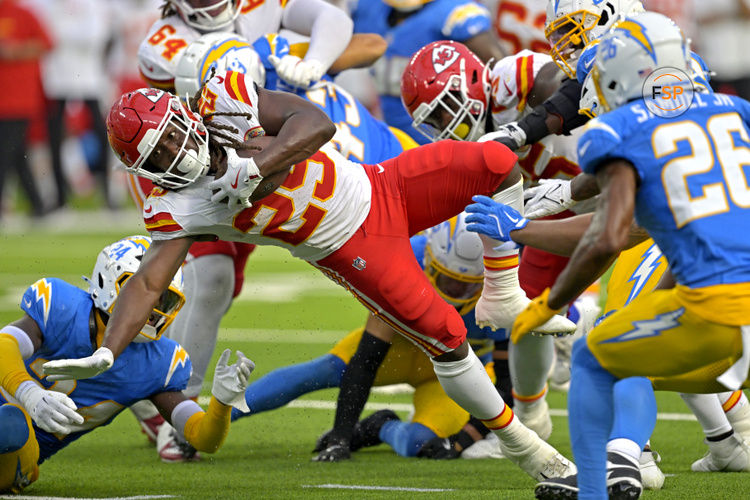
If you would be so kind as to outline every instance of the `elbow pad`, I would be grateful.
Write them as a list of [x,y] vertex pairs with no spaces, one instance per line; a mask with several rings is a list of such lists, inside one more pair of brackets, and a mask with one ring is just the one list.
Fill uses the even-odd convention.
[[580,101],[582,90],[582,86],[577,80],[566,78],[561,84],[555,93],[542,104],[547,113],[559,116],[563,124],[562,133],[568,136],[571,131],[585,124],[589,119],[587,116],[579,114]]

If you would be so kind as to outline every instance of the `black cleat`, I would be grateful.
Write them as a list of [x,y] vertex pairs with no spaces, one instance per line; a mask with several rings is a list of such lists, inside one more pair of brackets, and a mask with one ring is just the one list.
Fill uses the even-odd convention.
[[[330,431],[318,440],[318,445],[323,447],[316,456],[312,458],[313,461],[322,462],[337,462],[350,459],[351,455],[349,443],[346,439],[332,436]],[[320,443],[326,438],[324,443]]]
[[360,448],[374,446],[382,442],[379,436],[380,430],[385,423],[392,420],[400,420],[397,414],[391,410],[387,409],[382,409],[361,420],[355,424],[350,447],[351,451],[359,450]]
[[535,489],[535,497],[539,500],[573,500],[578,498],[577,475],[575,474],[562,478],[556,477],[547,479],[538,483]]
[[641,496],[643,489],[641,478],[640,467],[638,462],[618,452],[607,452],[607,487],[610,500],[636,500]]

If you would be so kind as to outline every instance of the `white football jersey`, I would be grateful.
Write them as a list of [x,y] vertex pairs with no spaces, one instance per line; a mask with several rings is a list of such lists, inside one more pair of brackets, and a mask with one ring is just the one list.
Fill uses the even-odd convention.
[[[491,109],[494,125],[498,126],[519,120],[533,110],[528,104],[528,98],[534,86],[536,75],[546,63],[553,63],[549,55],[524,50],[515,55],[506,57],[495,63],[490,72],[490,78],[492,90]],[[577,133],[569,136],[550,135],[535,144],[524,147],[517,151],[527,187],[542,178],[571,178],[581,172],[577,162]]]
[[241,3],[240,12],[235,22],[235,31],[244,38],[252,42],[269,33],[277,33],[281,27],[283,15],[289,0],[243,0]]
[[[192,185],[177,191],[154,190],[145,203],[143,211],[146,227],[154,240],[160,240],[208,234],[216,236],[222,240],[281,246],[288,249],[294,256],[310,261],[319,260],[341,247],[357,230],[369,213],[371,197],[371,184],[362,166],[346,159],[328,143],[308,159],[295,165],[282,185],[272,193],[248,208],[229,209],[225,203],[213,203],[210,199],[212,194],[207,185],[214,177],[203,177]],[[257,115],[258,98],[253,82],[240,73],[228,72],[215,75],[205,87],[200,102],[201,113],[241,112],[249,116],[214,116],[213,121],[233,128],[232,136],[240,141],[263,134]]]
[[178,15],[174,14],[165,18],[160,19],[153,24],[138,49],[138,65],[142,77],[153,87],[170,90],[174,88],[174,80],[178,64],[181,57],[188,45],[200,37],[201,33],[184,23]]
[[549,0],[485,0],[485,4],[496,4],[490,8],[494,18],[493,25],[496,34],[500,40],[503,51],[508,54],[514,54],[524,49],[528,49],[546,54],[549,50],[549,44],[544,35],[544,30],[546,18],[546,8]]

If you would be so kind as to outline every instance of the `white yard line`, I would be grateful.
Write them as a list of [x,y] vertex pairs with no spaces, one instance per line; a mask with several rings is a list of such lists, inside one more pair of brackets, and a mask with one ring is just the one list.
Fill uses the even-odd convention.
[[329,484],[323,484],[319,485],[302,485],[303,488],[339,489],[360,490],[391,491],[422,492],[441,492],[456,491],[453,489],[425,488],[418,488],[390,486],[379,486],[357,485]]
[[20,495],[14,495],[12,496],[0,496],[0,499],[5,500],[145,500],[169,498],[177,498],[173,495],[142,495],[122,497],[72,497],[42,496]]

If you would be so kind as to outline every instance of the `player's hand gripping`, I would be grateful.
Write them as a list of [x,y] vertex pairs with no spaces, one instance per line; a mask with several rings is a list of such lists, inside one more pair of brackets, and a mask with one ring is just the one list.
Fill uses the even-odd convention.
[[484,234],[496,240],[506,242],[511,241],[510,232],[514,230],[525,228],[529,221],[513,208],[503,204],[495,202],[491,198],[480,195],[476,195],[471,198],[475,203],[469,205],[464,209],[469,214],[466,218],[467,226],[467,230],[479,233]]
[[268,58],[269,62],[273,65],[279,77],[293,87],[306,89],[312,84],[321,79],[325,73],[326,69],[320,61],[312,60],[305,60],[293,55],[286,55],[280,58],[271,54]]
[[255,368],[255,364],[240,351],[236,351],[237,361],[234,365],[228,365],[228,361],[231,353],[230,349],[225,349],[222,353],[216,365],[212,389],[212,395],[221,403],[228,406],[233,406],[246,413],[251,412],[245,400],[245,391],[248,385],[250,375]]
[[477,142],[481,142],[494,141],[499,142],[513,151],[517,150],[525,145],[527,137],[525,132],[517,124],[517,122],[512,122],[501,126],[494,132],[490,132],[480,137]]
[[105,347],[100,347],[90,356],[84,358],[55,360],[46,362],[42,365],[43,373],[47,376],[47,380],[51,381],[92,378],[108,370],[114,364],[114,357],[112,351]]
[[558,311],[550,309],[548,305],[548,300],[550,292],[550,287],[543,291],[541,295],[531,301],[521,313],[515,318],[511,333],[511,340],[515,345],[526,335],[551,319]]
[[15,397],[27,411],[33,420],[39,427],[48,432],[58,434],[70,434],[73,430],[72,425],[84,423],[84,418],[76,412],[77,408],[74,402],[66,395],[62,393],[43,389],[36,382],[30,381],[22,382],[16,392]]
[[525,206],[524,209],[526,218],[534,219],[551,215],[561,212],[575,205],[576,201],[572,199],[570,180],[554,179],[540,179],[539,185],[528,189],[524,191]]
[[252,206],[249,198],[258,185],[263,179],[257,166],[253,158],[240,158],[233,148],[225,148],[227,156],[227,169],[223,176],[209,183],[208,188],[214,191],[210,201],[217,203],[226,198],[230,208],[233,209],[240,205],[246,208]]

